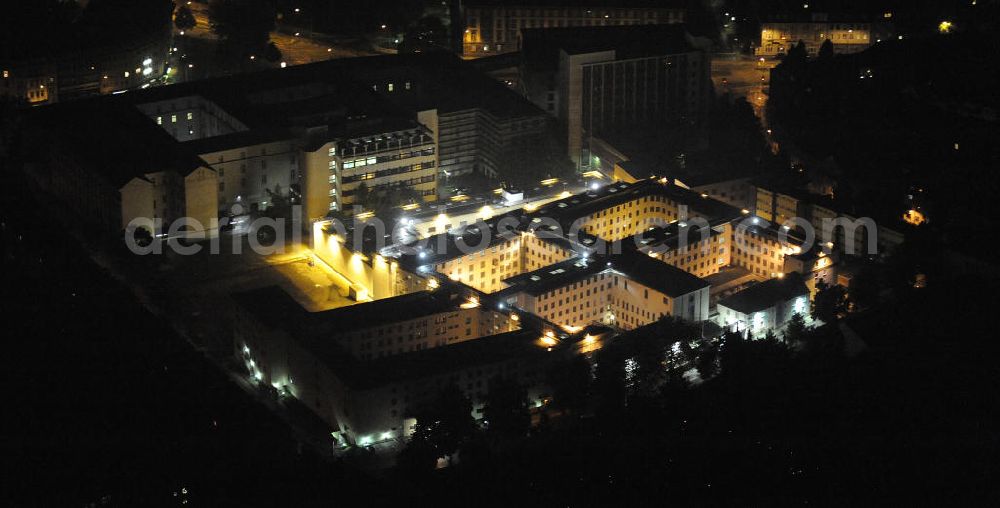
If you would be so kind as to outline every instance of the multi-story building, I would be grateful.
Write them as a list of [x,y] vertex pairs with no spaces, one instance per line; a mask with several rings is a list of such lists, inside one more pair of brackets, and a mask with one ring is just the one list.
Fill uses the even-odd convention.
[[516,51],[520,50],[520,34],[522,29],[574,27],[638,25],[683,23],[685,19],[684,9],[655,6],[618,7],[602,6],[587,6],[585,2],[579,2],[573,7],[560,2],[543,2],[540,4],[514,6],[502,5],[466,5],[465,10],[465,28],[463,36],[463,55],[468,58]]
[[473,403],[473,416],[481,420],[489,380],[501,376],[525,386],[533,408],[543,406],[551,397],[545,377],[549,364],[563,357],[565,345],[602,336],[607,329],[588,328],[572,335],[559,331],[517,327],[516,313],[495,311],[485,302],[473,304],[464,293],[454,300],[444,287],[442,295],[419,293],[310,315],[276,287],[235,295],[234,349],[253,382],[271,387],[281,395],[295,397],[331,427],[336,445],[377,446],[393,449],[401,446],[413,431],[415,414],[447,385],[457,386]]
[[381,57],[358,59],[350,70],[357,78],[387,102],[415,111],[437,110],[437,120],[439,172],[443,177],[475,173],[502,180],[501,162],[512,153],[523,150],[549,131],[551,122],[547,115],[525,99],[458,58],[444,54],[422,53],[391,59]]
[[732,237],[731,224],[727,223],[712,228],[689,226],[679,221],[667,225],[652,228],[642,233],[637,246],[639,251],[702,278],[715,274],[722,268],[731,264],[732,251],[730,245]]
[[702,279],[633,251],[616,256],[577,257],[505,280],[508,287],[499,295],[510,304],[573,331],[594,323],[599,323],[630,329],[650,323],[666,316],[673,316],[696,322],[707,319],[709,306],[709,285]]
[[744,215],[739,209],[710,198],[705,194],[696,192],[674,184],[666,179],[644,179],[632,184],[618,182],[589,190],[585,193],[558,200],[539,208],[536,215],[556,220],[568,232],[574,228],[607,242],[616,242],[640,235],[651,228],[679,221],[694,221],[700,219],[707,225],[716,226],[728,223]]
[[746,333],[752,337],[759,337],[782,328],[796,313],[806,318],[809,312],[809,292],[800,274],[794,272],[785,276],[757,283],[718,302],[718,324],[729,331]]
[[642,26],[589,27],[524,30],[523,35],[524,45],[523,84],[526,95],[531,101],[557,118],[567,144],[568,155],[579,168],[592,167],[592,139],[625,127],[667,124],[681,125],[690,130],[702,128],[709,102],[710,80],[710,61],[707,42],[691,37],[681,25],[646,25]]
[[[333,211],[351,213],[361,194],[390,193],[397,199],[424,202],[436,200],[441,175],[475,171],[494,176],[504,154],[533,139],[547,127],[547,116],[522,98],[471,69],[454,57],[428,54],[340,60],[258,73],[253,77],[239,76],[141,90],[82,102],[80,106],[59,106],[28,125],[41,158],[35,164],[40,173],[59,174],[59,165],[89,168],[106,193],[99,201],[110,209],[90,213],[82,219],[99,221],[107,232],[121,231],[134,218],[193,217],[202,225],[193,229],[215,234],[211,223],[224,216],[266,209],[279,202],[302,203],[306,221],[320,220]],[[178,178],[152,176],[163,163],[142,156],[139,148],[154,143],[167,160],[185,160]],[[163,186],[187,177],[194,164],[206,170],[197,172],[200,196],[189,195]],[[87,147],[110,145],[105,153],[93,153],[94,161],[80,160],[81,155],[94,152]],[[48,186],[70,193],[87,186]],[[80,130],[77,125],[91,125],[100,117],[100,128]],[[177,205],[178,214],[161,211],[168,204]],[[140,154],[128,155],[126,148],[136,147]],[[110,167],[122,169],[110,175]]]
[[[367,360],[431,348],[451,345],[464,341],[519,329],[518,321],[511,320],[508,315],[480,305],[480,294],[451,285],[445,285],[431,291],[421,291],[377,300],[364,304],[363,313],[354,305],[318,312],[307,312],[282,289],[276,285],[239,294],[238,299],[244,308],[262,314],[280,312],[286,315],[287,328],[298,336],[300,340],[313,338],[340,349],[359,359]],[[245,336],[254,335],[254,330],[244,330],[240,333]]]
[[874,22],[853,18],[833,16],[823,13],[814,13],[807,19],[778,18],[762,23],[760,44],[755,50],[756,56],[771,57],[785,54],[801,41],[804,45],[809,56],[816,56],[825,40],[830,40],[833,46],[834,53],[843,54],[860,52],[883,40],[888,40],[893,34],[891,24],[882,21]]

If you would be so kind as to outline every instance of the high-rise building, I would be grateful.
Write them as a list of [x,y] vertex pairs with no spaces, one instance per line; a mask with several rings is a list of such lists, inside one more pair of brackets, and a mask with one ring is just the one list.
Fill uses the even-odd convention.
[[710,97],[710,59],[705,41],[690,36],[681,25],[654,26],[632,26],[532,29],[523,31],[524,50],[523,86],[529,99],[558,119],[560,130],[564,133],[569,157],[580,169],[590,169],[592,165],[592,140],[612,130],[643,125],[678,125],[690,130],[702,129]]

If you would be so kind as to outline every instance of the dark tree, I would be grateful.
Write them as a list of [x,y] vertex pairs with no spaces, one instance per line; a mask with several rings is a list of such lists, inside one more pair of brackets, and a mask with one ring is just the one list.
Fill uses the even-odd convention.
[[174,17],[174,25],[180,30],[188,30],[196,26],[196,20],[190,8],[186,5],[182,4],[176,9]]
[[822,281],[817,282],[817,292],[813,302],[812,311],[813,318],[823,321],[825,323],[834,323],[840,316],[846,312],[847,298],[846,292],[842,286],[836,285],[829,285]]
[[807,341],[810,329],[806,326],[804,318],[800,313],[794,313],[783,334],[783,338],[786,344],[792,345]]
[[821,45],[818,54],[818,59],[821,61],[828,61],[833,58],[834,54],[833,44],[830,39],[826,39]]
[[593,385],[593,392],[595,396],[597,413],[600,417],[609,418],[619,415],[624,408],[626,402],[625,355],[623,349],[620,345],[612,343],[603,347],[596,355],[595,377]]
[[270,32],[275,29],[275,13],[274,6],[268,0],[212,0],[209,5],[209,21],[212,31],[222,39],[229,48],[244,53],[251,53],[264,48],[268,41]]
[[848,296],[855,309],[859,310],[867,308],[877,303],[881,289],[879,274],[874,266],[865,266],[857,272],[850,282],[848,289]]
[[431,455],[435,458],[447,457],[455,453],[463,442],[475,433],[477,426],[472,416],[472,406],[470,401],[456,385],[450,383],[428,405],[417,412],[415,430],[407,447],[417,459]]
[[707,380],[715,376],[718,372],[718,353],[717,349],[713,348],[711,349],[703,350],[697,359],[696,366],[699,375],[703,380]]
[[269,42],[265,48],[263,55],[266,60],[272,63],[275,63],[281,60],[282,54],[274,42]]
[[554,364],[547,374],[548,384],[553,388],[554,404],[558,407],[573,414],[578,415],[585,411],[592,384],[591,364],[584,356],[578,355],[567,360]]
[[505,377],[497,376],[490,380],[485,400],[484,415],[488,430],[491,434],[499,436],[523,437],[531,427],[531,417],[526,390],[516,382]]

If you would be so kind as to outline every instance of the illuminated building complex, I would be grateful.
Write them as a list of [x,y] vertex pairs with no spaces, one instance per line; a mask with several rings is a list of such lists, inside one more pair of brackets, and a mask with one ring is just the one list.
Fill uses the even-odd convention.
[[39,112],[27,128],[29,142],[38,148],[33,173],[41,186],[75,207],[83,219],[114,235],[136,218],[162,219],[165,224],[180,216],[195,219],[185,234],[216,235],[219,217],[265,210],[279,201],[302,203],[305,221],[321,220],[331,212],[352,213],[360,194],[391,194],[418,203],[436,201],[441,175],[477,171],[494,176],[500,155],[541,133],[547,122],[545,114],[507,89],[470,69],[452,56],[427,54],[338,60],[210,80],[148,89],[61,105]]
[[[257,327],[255,315],[271,313],[269,298],[240,296],[245,314],[238,329],[236,346],[251,375],[299,398],[334,426],[341,441],[353,444],[396,444],[412,430],[412,417],[420,403],[446,383],[455,382],[474,402],[478,418],[486,382],[493,374],[507,372],[526,385],[535,405],[545,405],[549,390],[539,376],[554,354],[574,354],[584,350],[598,334],[640,328],[669,315],[692,322],[714,321],[724,328],[759,335],[782,328],[794,313],[807,313],[809,296],[817,280],[832,281],[836,251],[827,252],[826,245],[806,248],[796,232],[767,224],[759,217],[663,178],[611,183],[543,205],[480,218],[473,223],[453,225],[449,217],[439,217],[442,231],[378,249],[368,235],[356,244],[358,230],[337,234],[328,222],[315,223],[312,241],[316,257],[353,283],[343,292],[362,304],[305,317],[302,309],[278,313],[286,318]],[[321,379],[319,388],[301,386],[302,379]],[[273,342],[294,353],[274,354]],[[519,369],[505,372],[504,362]]]
[[520,328],[516,313],[498,311],[492,301],[480,301],[477,293],[446,285],[432,292],[420,292],[324,312],[308,313],[279,288],[271,287],[234,295],[237,305],[234,338],[237,355],[256,382],[273,388],[280,394],[295,397],[329,425],[338,444],[400,446],[413,430],[415,409],[434,397],[447,384],[457,385],[474,403],[474,416],[482,418],[483,400],[490,378],[501,375],[525,385],[534,407],[540,407],[551,398],[544,382],[548,364],[562,357],[565,347],[583,339],[592,340],[608,330],[591,327],[573,336],[553,329]]

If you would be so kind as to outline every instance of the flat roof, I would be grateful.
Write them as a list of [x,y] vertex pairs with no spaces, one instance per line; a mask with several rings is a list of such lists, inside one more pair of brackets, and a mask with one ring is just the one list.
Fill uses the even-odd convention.
[[717,304],[744,314],[750,314],[763,311],[774,306],[780,302],[784,302],[797,297],[809,295],[809,291],[805,284],[801,275],[796,272],[791,272],[780,278],[775,278],[760,282],[734,294],[720,300]]
[[681,269],[651,257],[636,250],[625,249],[621,254],[610,256],[608,260],[614,270],[635,281],[673,298],[679,297],[710,286],[707,281]]
[[[524,229],[526,218],[519,209],[484,221],[475,223],[431,236],[413,243],[410,247],[419,249],[419,253],[406,253],[398,257],[400,265],[414,273],[422,266],[432,266],[490,248],[509,240],[517,238]],[[481,231],[482,223],[488,227],[490,231]],[[484,235],[486,235],[486,243],[481,245]]]
[[571,196],[549,203],[532,213],[532,217],[552,217],[568,228],[576,220],[588,217],[592,214],[647,196],[662,196],[677,203],[687,205],[693,212],[704,217],[713,225],[734,220],[742,215],[740,209],[709,197],[703,197],[701,193],[675,185],[669,182],[665,183],[652,179],[645,179],[631,184],[620,182],[608,184],[596,190],[589,190],[585,193]]
[[288,331],[298,337],[322,338],[331,334],[338,334],[406,321],[457,309],[468,299],[459,290],[441,288],[435,291],[421,291],[318,312],[308,312],[283,289],[277,286],[270,286],[234,294],[233,299],[262,323],[272,328]]
[[523,292],[536,296],[578,282],[598,273],[609,270],[606,262],[602,259],[577,257],[557,263],[529,272],[517,275],[504,280],[504,282],[517,290],[509,289],[514,292]]

